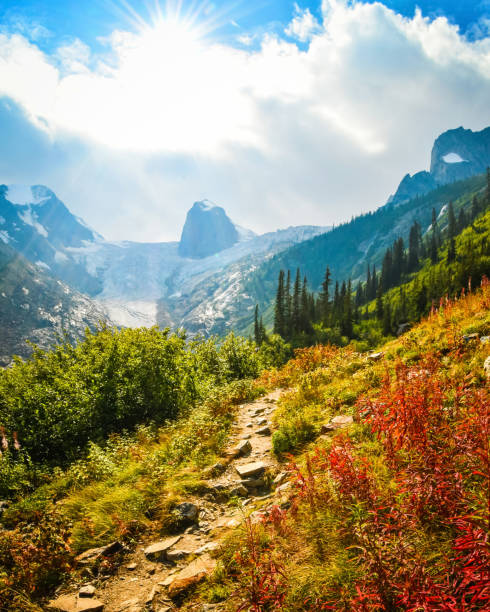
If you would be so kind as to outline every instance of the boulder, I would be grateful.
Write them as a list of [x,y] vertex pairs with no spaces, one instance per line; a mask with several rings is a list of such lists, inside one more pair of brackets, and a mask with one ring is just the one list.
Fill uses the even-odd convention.
[[63,595],[51,601],[47,604],[47,610],[59,612],[102,612],[104,608],[104,603],[96,599],[90,598],[79,598],[75,595]]
[[259,426],[264,425],[266,425],[268,421],[267,420],[266,418],[262,418],[258,420],[257,423]]
[[472,334],[463,335],[462,338],[465,343],[468,343],[473,341],[477,341],[479,338],[479,334],[477,333],[470,333]]
[[341,428],[346,427],[353,423],[353,417],[350,415],[338,415],[332,419],[329,423],[323,425],[321,429],[321,433],[324,434],[335,430]]
[[80,588],[79,593],[78,592],[79,597],[93,597],[95,594],[96,590],[94,586],[89,584],[90,585],[85,585]]
[[117,608],[117,612],[125,612],[134,609],[136,609],[139,603],[139,599],[137,598],[132,598],[127,600],[126,600],[119,604]]
[[253,489],[265,486],[265,482],[263,478],[250,478],[242,481],[243,485],[248,489]]
[[251,443],[247,440],[243,440],[238,444],[236,448],[238,452],[239,456],[244,456],[250,453],[252,449]]
[[202,556],[194,560],[185,568],[173,576],[173,578],[168,587],[168,594],[173,599],[201,582],[213,571],[216,565],[216,561],[211,558],[209,554],[203,554]]
[[246,487],[244,485],[240,484],[239,485],[235,487],[230,490],[230,495],[233,496],[245,497],[248,495],[248,491]]
[[149,560],[154,561],[161,561],[167,559],[167,553],[169,549],[173,546],[181,539],[181,535],[176,536],[167,538],[161,541],[155,543],[151,545],[144,550],[145,555]]
[[249,478],[255,476],[264,472],[267,466],[262,462],[255,462],[247,464],[234,466],[239,475],[242,479]]
[[372,353],[366,358],[370,361],[378,361],[383,357],[384,353],[382,352],[374,352],[376,353]]
[[280,485],[287,479],[288,475],[288,473],[286,472],[279,472],[281,473],[277,474],[273,481],[273,483],[275,486],[279,486]]
[[88,565],[95,562],[101,558],[106,556],[110,556],[122,550],[123,547],[121,543],[116,541],[105,546],[97,548],[90,549],[82,553],[76,557],[77,563],[83,565]]
[[196,521],[199,512],[198,508],[195,504],[188,502],[183,502],[175,507],[174,511],[177,516],[182,523],[191,523]]
[[262,427],[255,432],[259,435],[265,436],[269,436],[271,435],[271,431],[269,426],[267,425],[263,427]]
[[482,344],[486,344],[490,342],[490,336],[482,336],[481,338],[480,336],[480,341]]
[[173,549],[168,551],[167,550],[166,556],[169,561],[177,561],[182,559],[190,555],[191,551],[187,550]]

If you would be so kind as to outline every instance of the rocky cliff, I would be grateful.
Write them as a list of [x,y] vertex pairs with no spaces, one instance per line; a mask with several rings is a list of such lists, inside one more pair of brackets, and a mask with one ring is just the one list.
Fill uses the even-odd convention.
[[183,230],[179,246],[179,256],[200,259],[214,254],[231,247],[238,242],[239,238],[238,230],[222,208],[206,200],[205,200],[194,203],[193,207],[189,210]]

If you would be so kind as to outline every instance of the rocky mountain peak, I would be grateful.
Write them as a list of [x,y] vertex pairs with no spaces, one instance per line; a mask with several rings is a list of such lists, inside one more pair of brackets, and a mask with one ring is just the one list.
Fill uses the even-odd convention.
[[203,258],[214,254],[231,247],[239,241],[240,235],[238,229],[227,215],[223,208],[206,199],[195,203],[187,214],[179,246],[179,256],[193,258]]
[[459,181],[484,172],[490,165],[490,127],[477,132],[460,127],[445,132],[436,139],[432,148],[430,172],[422,171],[412,175],[406,175],[401,182],[394,196],[388,200],[390,204],[398,204],[408,201],[414,197],[424,195],[439,186]]

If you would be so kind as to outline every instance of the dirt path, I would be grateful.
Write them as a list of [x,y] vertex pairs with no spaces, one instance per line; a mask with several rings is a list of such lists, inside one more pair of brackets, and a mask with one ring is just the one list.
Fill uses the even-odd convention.
[[[237,413],[228,447],[221,461],[210,470],[206,490],[201,497],[192,497],[187,500],[190,512],[198,510],[197,522],[180,535],[157,542],[153,540],[142,541],[115,573],[105,580],[99,578],[89,583],[96,588],[91,597],[68,596],[66,600],[57,600],[57,607],[48,608],[72,612],[79,610],[102,610],[106,612],[142,612],[149,609],[157,612],[178,609],[178,593],[199,580],[214,568],[215,560],[208,554],[219,548],[220,541],[229,530],[237,526],[270,496],[270,480],[279,471],[279,467],[271,452],[270,420],[282,391],[277,390],[254,402],[241,405]],[[196,610],[223,610],[220,604],[202,604]],[[234,504],[229,503],[230,495],[238,502]],[[154,544],[156,550],[148,549]]]

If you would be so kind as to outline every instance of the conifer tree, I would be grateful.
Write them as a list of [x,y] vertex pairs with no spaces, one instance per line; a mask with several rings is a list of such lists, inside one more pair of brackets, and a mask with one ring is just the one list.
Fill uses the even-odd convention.
[[292,302],[292,331],[293,335],[298,333],[301,328],[301,317],[300,313],[301,303],[301,283],[300,270],[298,267],[296,274],[295,282],[294,286]]
[[274,333],[278,334],[283,337],[285,336],[285,315],[284,292],[284,271],[280,270],[279,274],[278,285],[276,294],[276,298],[274,316]]
[[472,220],[476,218],[478,216],[479,212],[479,208],[480,208],[478,199],[477,195],[474,195],[472,202],[471,212],[471,216]]
[[332,318],[331,325],[334,326],[337,324],[339,318],[339,314],[340,306],[339,308],[340,298],[340,294],[339,283],[340,282],[336,281],[332,309]]
[[457,233],[457,226],[453,202],[451,201],[448,206],[448,235],[449,239],[454,239]]
[[330,307],[329,298],[330,300],[329,291],[329,287],[331,283],[331,275],[329,267],[327,266],[325,273],[324,279],[322,285],[322,290],[319,301],[321,322],[326,326],[327,326],[329,322]]
[[308,290],[307,280],[306,276],[304,276],[302,288],[301,292],[300,309],[300,331],[304,332],[309,333],[311,327],[310,314],[310,304]]
[[292,318],[292,308],[291,285],[291,274],[289,268],[287,272],[287,277],[285,289],[284,302],[285,307],[284,308],[285,312],[284,316],[285,322],[285,337],[289,338],[291,334]]
[[254,316],[254,335],[256,344],[259,345],[261,344],[260,337],[260,327],[258,313],[259,313],[259,309],[258,304],[256,304]]
[[376,267],[377,266],[373,265],[371,283],[372,281],[370,300],[375,299],[377,295],[378,289],[378,276],[376,271]]
[[405,250],[403,238],[401,237],[394,241],[393,250],[392,280],[392,286],[397,285],[401,282],[402,277],[405,272]]
[[[351,280],[349,279],[343,299],[342,328],[342,334],[347,336],[347,337],[351,338],[353,334],[353,323],[352,300],[352,291]],[[344,288],[345,284],[344,282],[343,286]]]
[[392,285],[393,271],[393,258],[392,249],[388,248],[385,253],[383,260],[382,267],[380,283],[383,291],[387,291]]
[[372,283],[371,279],[371,275],[370,266],[368,262],[367,270],[366,287],[365,298],[368,302],[371,298],[372,300],[371,293]]
[[409,235],[408,267],[409,272],[415,271],[419,266],[420,242],[420,226],[416,221],[411,227]]
[[464,208],[461,208],[458,215],[457,225],[458,233],[462,231],[468,224],[467,216],[465,211]]

